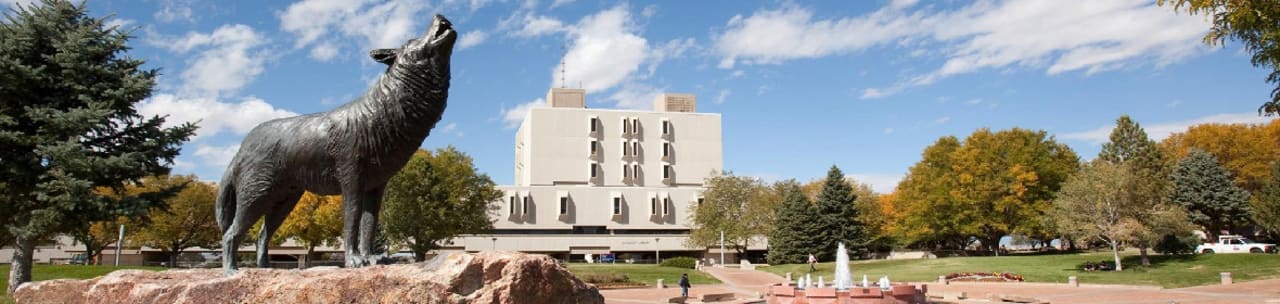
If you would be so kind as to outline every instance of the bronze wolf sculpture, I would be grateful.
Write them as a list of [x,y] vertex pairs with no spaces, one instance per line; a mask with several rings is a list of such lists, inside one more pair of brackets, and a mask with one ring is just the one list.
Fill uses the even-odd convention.
[[259,219],[265,217],[257,242],[257,265],[267,267],[269,240],[291,211],[304,191],[325,195],[342,194],[344,215],[343,242],[346,267],[361,267],[370,263],[384,188],[390,177],[397,173],[410,158],[440,119],[446,106],[450,76],[450,58],[457,34],[444,16],[436,15],[430,28],[423,36],[409,41],[399,49],[380,49],[369,52],[372,58],[389,66],[383,74],[364,95],[332,111],[266,121],[249,132],[223,175],[217,199],[217,221],[222,230],[223,269],[229,275],[236,270],[236,252],[244,236]]

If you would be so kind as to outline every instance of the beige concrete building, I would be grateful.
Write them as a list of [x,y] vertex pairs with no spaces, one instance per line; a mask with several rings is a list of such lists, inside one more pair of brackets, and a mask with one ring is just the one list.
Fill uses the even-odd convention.
[[661,94],[655,99],[652,111],[585,108],[585,90],[553,88],[547,94],[547,107],[530,109],[515,135],[514,150],[515,185],[498,187],[505,193],[492,235],[473,235],[456,239],[451,248],[465,251],[508,250],[543,253],[579,261],[587,255],[614,254],[619,260],[652,261],[655,256],[668,257],[675,255],[702,257],[709,249],[686,246],[694,206],[700,202],[704,179],[723,168],[721,115],[696,112],[696,96],[688,94]]

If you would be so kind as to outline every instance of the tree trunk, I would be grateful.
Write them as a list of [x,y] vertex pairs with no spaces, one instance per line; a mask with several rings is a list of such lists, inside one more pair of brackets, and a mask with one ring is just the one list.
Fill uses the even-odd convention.
[[1144,241],[1138,245],[1140,252],[1141,261],[1141,265],[1145,267],[1149,267],[1151,265],[1148,253],[1148,246]]
[[314,250],[315,246],[312,244],[308,244],[305,254],[301,263],[301,269],[305,269],[310,267],[311,263],[310,264],[311,260]]
[[180,251],[174,250],[170,253],[168,268],[173,268],[177,267],[177,263],[179,255],[180,255]]
[[1121,259],[1118,252],[1118,241],[1108,241],[1112,249],[1114,261],[1115,263],[1115,267],[1114,271],[1122,271],[1123,267],[1121,263]]
[[23,237],[19,236],[14,239],[14,250],[7,289],[8,294],[12,295],[20,285],[31,281],[33,257],[35,242],[34,238]]

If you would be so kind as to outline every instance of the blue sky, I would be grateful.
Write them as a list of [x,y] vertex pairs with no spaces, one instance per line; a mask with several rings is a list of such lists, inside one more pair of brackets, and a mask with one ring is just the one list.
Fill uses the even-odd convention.
[[[1014,127],[1046,130],[1087,158],[1093,158],[1117,116],[1129,113],[1158,140],[1198,122],[1265,122],[1254,112],[1272,88],[1262,81],[1267,71],[1249,66],[1248,56],[1237,43],[1207,48],[1199,40],[1210,24],[1202,17],[1176,14],[1149,1],[839,1],[818,4],[768,1],[708,1],[612,2],[577,0],[472,0],[420,1],[350,0],[252,1],[168,0],[88,0],[91,15],[113,15],[111,23],[135,30],[130,56],[143,59],[163,73],[153,97],[138,106],[145,114],[170,115],[171,121],[200,121],[200,134],[185,146],[174,171],[216,181],[247,130],[268,119],[329,110],[361,94],[385,67],[366,56],[370,49],[396,47],[425,30],[434,12],[449,16],[461,36],[453,57],[453,80],[448,110],[424,147],[455,146],[474,157],[477,166],[500,184],[512,183],[514,129],[529,107],[540,105],[548,87],[560,84],[559,63],[565,57],[567,86],[587,88],[589,108],[646,108],[658,92],[696,93],[700,111],[723,113],[725,169],[771,180],[790,178],[805,180],[821,177],[832,163],[880,191],[889,191],[932,141],[947,134],[963,137],[979,128],[1003,129]],[[12,6],[16,0],[0,0],[0,5]]]

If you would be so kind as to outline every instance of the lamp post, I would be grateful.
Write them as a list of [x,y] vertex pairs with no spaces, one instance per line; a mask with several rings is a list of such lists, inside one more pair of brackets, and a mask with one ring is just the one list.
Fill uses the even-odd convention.
[[121,224],[119,228],[119,232],[115,252],[115,267],[119,267],[120,261],[122,243],[124,238],[125,228],[124,224]]
[[655,238],[655,264],[660,264],[660,253],[659,238]]
[[724,246],[724,232],[720,230],[720,263],[723,264],[725,263],[724,252],[725,251]]
[[491,237],[492,244],[491,251],[496,251],[496,237]]

